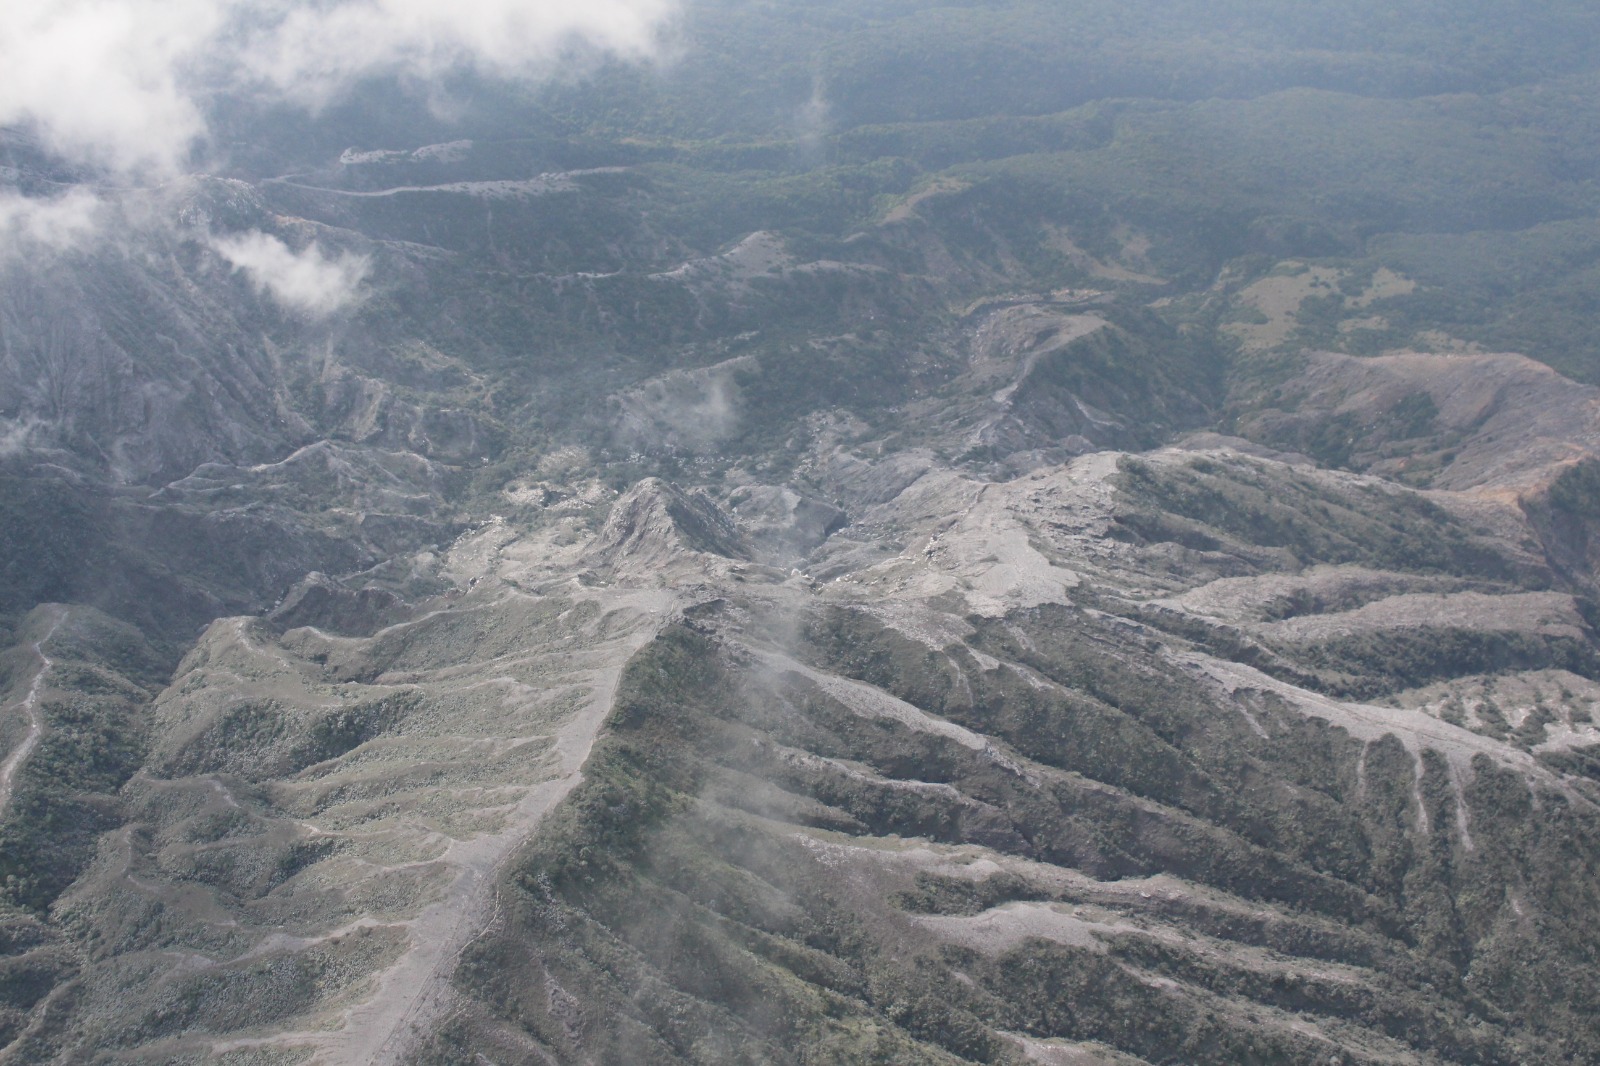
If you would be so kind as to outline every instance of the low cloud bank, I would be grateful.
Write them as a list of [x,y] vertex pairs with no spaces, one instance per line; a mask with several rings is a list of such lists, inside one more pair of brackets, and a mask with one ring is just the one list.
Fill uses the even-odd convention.
[[63,250],[81,244],[93,236],[104,210],[104,203],[90,192],[75,188],[64,195],[51,198],[30,198],[12,191],[0,190],[0,257],[42,247],[54,250]]
[[29,126],[48,148],[70,159],[129,173],[163,175],[179,173],[207,131],[198,100],[215,92],[246,92],[315,109],[332,102],[363,77],[397,73],[426,82],[454,70],[474,69],[506,77],[536,77],[548,72],[576,43],[638,58],[650,54],[677,0],[8,0],[0,26],[0,124]]
[[28,418],[12,420],[0,418],[0,459],[8,459],[26,453],[30,448],[32,438],[37,430],[42,426],[42,422],[35,418]]
[[362,297],[362,284],[371,269],[368,257],[345,253],[331,259],[314,243],[299,253],[274,236],[256,230],[242,235],[213,239],[212,246],[238,271],[243,272],[257,290],[267,294],[284,308],[312,318],[322,318],[354,305]]
[[328,5],[295,4],[279,23],[251,36],[242,56],[249,75],[259,84],[312,108],[328,103],[353,82],[374,73],[399,72],[427,81],[465,66],[506,77],[534,77],[556,64],[562,51],[580,42],[629,56],[644,57],[654,50],[657,29],[675,5],[672,0],[356,0]]
[[0,124],[32,125],[45,145],[69,159],[122,170],[175,170],[190,145],[205,129],[190,87],[183,84],[186,69],[205,44],[221,32],[230,14],[225,0],[10,0],[0,21]]

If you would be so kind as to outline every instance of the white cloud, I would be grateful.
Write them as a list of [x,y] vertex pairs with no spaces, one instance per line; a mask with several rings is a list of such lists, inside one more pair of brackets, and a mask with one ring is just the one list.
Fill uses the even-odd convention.
[[176,170],[205,128],[185,80],[186,67],[221,30],[228,16],[228,0],[9,0],[0,23],[0,124],[34,123],[46,145],[72,159],[124,170]]
[[796,113],[795,128],[796,144],[806,162],[810,165],[818,165],[823,161],[825,153],[825,139],[829,129],[831,108],[826,97],[821,76],[814,79],[813,92],[810,98]]
[[0,418],[0,459],[7,459],[26,452],[36,432],[44,426],[43,422],[37,418],[9,419]]
[[300,103],[316,107],[327,102],[355,80],[374,73],[396,71],[425,80],[465,65],[503,76],[526,77],[544,69],[577,40],[629,55],[642,56],[652,50],[656,28],[669,14],[676,0],[348,0],[330,5],[286,4],[282,20],[251,35],[243,56],[245,70],[260,83]]
[[67,249],[85,242],[93,236],[106,205],[97,197],[82,189],[74,189],[61,196],[50,198],[30,198],[8,190],[0,190],[0,254],[24,252],[31,248],[44,247],[57,250]]
[[325,105],[362,77],[397,72],[423,80],[468,67],[507,77],[537,76],[577,40],[634,57],[647,54],[677,0],[7,0],[0,18],[0,124],[32,124],[49,148],[71,158],[128,172],[178,173],[207,131],[197,101],[211,92],[247,89],[310,107]]
[[355,303],[361,297],[361,287],[371,267],[368,257],[344,253],[335,258],[328,258],[314,242],[301,252],[296,252],[277,237],[258,231],[251,231],[243,235],[213,239],[212,246],[239,271],[243,271],[257,290],[266,292],[282,306],[311,317],[324,317]]

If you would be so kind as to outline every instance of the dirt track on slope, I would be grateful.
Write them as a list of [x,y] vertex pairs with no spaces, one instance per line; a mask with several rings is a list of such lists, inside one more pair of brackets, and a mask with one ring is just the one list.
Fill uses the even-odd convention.
[[59,614],[45,635],[31,646],[40,662],[40,666],[20,707],[27,716],[29,724],[27,735],[0,766],[0,817],[4,816],[12,797],[15,775],[36,747],[42,737],[43,723],[38,711],[38,699],[43,681],[54,663],[43,651],[43,646],[54,634],[64,620],[65,614]]

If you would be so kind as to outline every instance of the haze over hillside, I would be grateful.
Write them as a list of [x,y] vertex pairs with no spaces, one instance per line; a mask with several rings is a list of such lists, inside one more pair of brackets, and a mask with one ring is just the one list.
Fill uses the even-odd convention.
[[586,4],[28,2],[0,33],[0,1063],[452,1064],[1525,1064],[1600,1060],[1600,347],[1600,12],[1588,4],[1424,3],[618,0]]

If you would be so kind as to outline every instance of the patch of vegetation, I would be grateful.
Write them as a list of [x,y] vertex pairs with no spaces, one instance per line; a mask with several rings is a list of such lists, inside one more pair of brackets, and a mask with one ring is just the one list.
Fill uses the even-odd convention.
[[1016,875],[1003,873],[978,880],[923,873],[916,876],[915,888],[891,898],[894,905],[908,912],[938,915],[973,915],[1011,901],[1028,899],[1036,892],[1028,883]]
[[[959,1059],[923,1040],[990,1040],[979,1026],[971,1035],[930,991],[885,1018],[862,1000],[896,999],[917,978],[868,955],[851,908],[810,872],[810,885],[791,885],[789,876],[806,877],[808,864],[737,817],[718,816],[695,799],[708,768],[689,754],[727,752],[729,722],[749,697],[717,648],[692,628],[676,627],[639,655],[626,672],[609,736],[597,747],[583,783],[511,874],[507,936],[479,942],[463,962],[457,984],[540,1044],[564,1056],[577,1052],[601,1062],[655,1062],[954,1063]],[[435,1063],[467,1062],[479,1041],[468,1018],[440,1034],[430,1051]],[[524,946],[530,936],[542,947],[531,966]],[[807,893],[804,907],[783,899],[794,891]]]
[[1323,680],[1312,687],[1357,699],[1369,699],[1468,674],[1564,668],[1585,677],[1600,677],[1600,660],[1589,643],[1568,638],[1548,638],[1533,634],[1431,626],[1377,631],[1302,643],[1278,642],[1273,650],[1308,670],[1323,675]]
[[[1441,762],[1418,763],[1393,739],[1365,747],[1286,708],[1258,710],[1270,740],[1175,693],[1153,690],[1136,647],[1063,616],[1025,621],[1035,669],[1057,660],[1060,684],[1185,730],[1189,757],[1230,778],[1239,802],[1210,816],[1329,866],[1354,892],[1189,822],[1114,803],[1104,788],[1052,787],[1058,806],[967,749],[845,710],[793,676],[775,676],[703,631],[681,625],[634,660],[592,773],[517,864],[502,893],[506,922],[470,950],[456,981],[471,1005],[434,1039],[428,1062],[462,1063],[512,1030],[560,1061],[879,1063],[1006,1061],[997,1030],[1103,1043],[1149,1060],[1212,1063],[1297,1061],[1322,1046],[1261,1016],[1263,1010],[1301,1013],[1336,1026],[1354,1023],[1450,1061],[1508,1064],[1558,1030],[1581,1043],[1567,1013],[1559,1027],[1515,1028],[1505,1012],[1530,985],[1463,988],[1461,975],[1500,949],[1482,920],[1482,892],[1511,874],[1497,842],[1518,816],[1509,808],[1467,854],[1453,840],[1455,794]],[[971,916],[1016,899],[1054,899],[1053,892],[1012,873],[969,879],[889,864],[863,867],[857,848],[884,847],[902,831],[1092,867],[1091,851],[1148,856],[1154,868],[1279,903],[1235,915],[1188,895],[1167,905],[1189,929],[1371,970],[1356,984],[1230,961],[1133,933],[1116,936],[1103,953],[1033,939],[992,954],[927,942],[904,924],[915,915]],[[890,632],[838,615],[813,621],[807,641],[819,664],[846,655],[854,673],[927,707],[954,687]],[[875,843],[850,839],[878,819],[862,788],[884,796],[914,783],[929,813],[944,805],[948,822],[873,826]],[[984,696],[946,700],[935,713],[969,722]],[[1077,773],[1105,773],[1110,766],[1087,749],[1069,761]],[[997,627],[983,646],[1004,659],[1023,654]],[[851,813],[824,832],[803,827],[831,810]],[[1504,801],[1468,796],[1475,839],[1481,804]],[[992,730],[1021,750],[1028,731]],[[987,806],[985,828],[960,810]],[[992,672],[959,666],[969,684]],[[1423,795],[1429,836],[1412,798]],[[1172,996],[1159,982],[1174,980],[1187,992]]]
[[226,706],[207,727],[196,732],[179,751],[160,762],[159,771],[166,776],[196,776],[219,773],[236,775],[248,780],[264,780],[291,775],[322,762],[335,759],[399,726],[423,701],[415,691],[404,691],[358,704],[307,709],[287,706],[274,700],[240,700]]
[[[7,904],[42,912],[69,886],[93,854],[99,834],[118,825],[120,813],[119,789],[142,764],[146,742],[145,709],[152,693],[129,677],[149,680],[160,675],[159,658],[131,629],[79,607],[58,628],[64,639],[49,646],[54,662],[41,687],[38,708],[43,728],[37,745],[16,772],[10,801],[0,822],[0,889]],[[92,657],[101,644],[110,647],[109,663]],[[113,663],[129,672],[117,673]]]
[[1314,482],[1289,470],[1235,465],[1226,471],[1207,471],[1192,464],[1152,463],[1131,457],[1120,464],[1119,483],[1132,506],[1118,516],[1119,524],[1137,535],[1165,515],[1179,515],[1251,546],[1289,550],[1301,564],[1353,563],[1406,572],[1459,574],[1487,580],[1509,578],[1512,565],[1483,543],[1457,519],[1420,494],[1365,485],[1339,490],[1321,481]]

